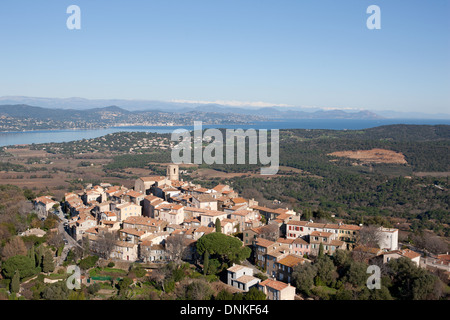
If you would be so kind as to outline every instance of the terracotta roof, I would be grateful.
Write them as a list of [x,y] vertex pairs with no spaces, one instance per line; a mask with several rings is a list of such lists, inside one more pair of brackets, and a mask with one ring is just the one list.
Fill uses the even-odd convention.
[[356,231],[361,229],[361,227],[359,227],[361,226],[353,225],[344,224],[339,226],[339,229],[352,230]]
[[244,209],[240,209],[240,210],[235,211],[230,214],[233,215],[246,216],[248,215],[255,212],[248,210]]
[[308,245],[310,243],[308,242],[302,238],[298,237],[299,238],[294,239],[293,243],[296,244],[304,244]]
[[320,231],[313,231],[311,234],[311,236],[325,237],[329,237],[334,234],[333,233]]
[[289,267],[294,267],[294,266],[304,262],[306,260],[298,255],[290,254],[289,255],[279,260],[278,263]]
[[139,237],[145,234],[147,232],[143,231],[138,231],[137,229],[131,228],[126,228],[119,230],[119,231],[123,233],[130,234],[137,236],[139,236]]
[[126,193],[127,195],[135,198],[140,197],[145,195],[141,193],[133,190],[131,190]]
[[247,200],[241,197],[239,197],[231,199],[233,203],[234,202],[235,204],[242,203],[247,203]]
[[237,264],[235,264],[235,265],[227,269],[227,270],[232,272],[236,272],[244,268],[245,268],[247,267]]
[[259,279],[255,277],[250,275],[242,275],[242,276],[236,279],[236,281],[240,282],[241,283],[248,283],[256,279]]
[[288,284],[275,280],[269,279],[267,279],[259,283],[259,285],[264,286],[266,286],[274,289],[280,291],[284,289],[289,286]]
[[271,246],[275,244],[275,242],[262,238],[257,238],[256,241],[256,245],[263,247],[267,247],[266,248]]
[[301,226],[305,226],[310,222],[306,221],[302,221],[292,220],[290,221],[289,221],[285,224],[290,225]]
[[145,182],[160,181],[167,179],[163,176],[149,176],[147,177],[142,177],[138,178]]

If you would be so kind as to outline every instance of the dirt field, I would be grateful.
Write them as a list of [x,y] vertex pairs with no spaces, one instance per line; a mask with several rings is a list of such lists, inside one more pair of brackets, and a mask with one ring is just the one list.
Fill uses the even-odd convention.
[[371,150],[345,151],[340,151],[329,154],[329,155],[339,157],[343,157],[352,159],[359,160],[365,163],[377,163],[400,164],[408,164],[403,154],[391,150],[381,149],[373,149]]

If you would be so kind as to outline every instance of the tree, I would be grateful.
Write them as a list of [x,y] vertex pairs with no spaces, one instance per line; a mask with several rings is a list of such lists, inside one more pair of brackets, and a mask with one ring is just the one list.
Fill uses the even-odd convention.
[[58,281],[58,282],[51,284],[49,284],[43,289],[42,294],[42,298],[48,300],[67,300],[67,299],[69,295],[70,291],[67,287],[66,283],[63,281]]
[[314,284],[314,279],[317,274],[317,268],[313,265],[309,263],[299,264],[294,267],[293,270],[292,276],[296,284],[297,289],[307,295],[311,295],[311,291],[310,291]]
[[255,287],[253,287],[244,295],[244,299],[247,300],[266,300],[266,294]]
[[379,244],[381,239],[381,233],[378,226],[372,225],[368,225],[370,226],[364,226],[360,229],[359,234],[359,238],[358,243],[361,245],[368,247],[375,248],[379,248]]
[[392,294],[399,299],[406,300],[424,300],[439,299],[442,294],[440,288],[441,284],[439,278],[431,274],[425,269],[418,267],[408,258],[401,257],[401,258],[389,261],[388,265],[392,279]]
[[9,240],[4,247],[2,251],[2,257],[4,261],[14,256],[19,255],[25,255],[27,254],[27,250],[25,245],[21,237],[16,236]]
[[336,269],[331,259],[327,256],[323,256],[322,258],[318,259],[315,265],[317,268],[317,276],[316,276],[319,281],[324,283],[328,286],[332,281],[336,279],[337,275],[336,274]]
[[324,248],[323,243],[320,243],[318,253],[318,258],[322,258],[324,255]]
[[367,265],[363,263],[359,262],[352,262],[346,274],[347,281],[353,285],[357,287],[362,286],[366,283],[368,275],[366,272],[367,270]]
[[2,271],[5,277],[10,279],[14,278],[13,277],[17,270],[20,275],[21,279],[34,275],[40,271],[40,269],[36,268],[32,260],[26,256],[19,255],[12,257],[5,261],[2,265]]
[[188,300],[209,300],[211,297],[213,292],[210,286],[205,280],[201,279],[194,279],[190,284],[185,287],[184,292],[184,298]]
[[20,272],[18,271],[17,270],[14,274],[13,279],[12,277],[11,285],[10,290],[11,288],[11,293],[18,293],[20,290]]
[[215,228],[216,232],[221,233],[222,231],[221,226],[221,222],[219,218],[216,218],[215,224]]
[[215,299],[216,300],[233,300],[233,294],[226,290],[227,289],[222,289],[217,295]]
[[202,236],[197,242],[197,252],[202,255],[207,249],[210,254],[219,256],[224,263],[229,261],[238,263],[241,261],[250,257],[251,249],[247,247],[244,247],[242,241],[234,237],[225,235],[225,234],[215,232]]
[[99,258],[98,256],[92,255],[94,256],[89,256],[85,258],[80,260],[79,267],[84,270],[87,270],[94,267],[96,264]]
[[175,262],[177,265],[181,263],[184,254],[187,249],[187,247],[185,241],[185,236],[182,234],[177,234],[171,236],[166,239],[166,251],[171,261]]
[[131,278],[127,277],[125,277],[120,280],[119,281],[117,286],[119,290],[119,295],[123,296],[126,295],[127,292],[130,286],[133,282]]
[[48,250],[45,250],[42,261],[42,271],[46,273],[53,272],[53,271],[55,267],[53,259],[53,255],[51,251],[47,249]]
[[206,275],[208,271],[209,263],[209,253],[207,249],[204,253],[204,257],[203,268],[204,275]]
[[93,251],[97,253],[101,258],[106,259],[110,258],[110,256],[115,246],[116,241],[117,237],[115,233],[106,232],[99,235],[96,240],[92,246]]

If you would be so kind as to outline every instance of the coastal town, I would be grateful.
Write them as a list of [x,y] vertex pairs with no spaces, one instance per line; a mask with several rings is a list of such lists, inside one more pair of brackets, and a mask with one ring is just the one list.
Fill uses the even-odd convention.
[[[310,263],[319,256],[332,256],[339,251],[350,252],[355,259],[374,265],[382,265],[399,258],[407,258],[418,267],[427,267],[421,253],[399,246],[398,229],[381,227],[371,228],[360,225],[346,224],[338,219],[333,222],[304,220],[301,213],[288,208],[272,208],[261,206],[253,199],[242,198],[230,185],[220,184],[210,189],[180,179],[178,165],[168,165],[166,176],[147,176],[136,179],[134,188],[129,189],[123,186],[104,183],[97,185],[88,185],[80,192],[68,192],[60,204],[47,195],[34,199],[34,209],[43,220],[52,212],[60,217],[60,233],[64,235],[66,247],[86,245],[101,258],[109,262],[140,263],[148,267],[148,273],[172,261],[182,261],[196,266],[205,264],[205,255],[198,253],[197,242],[208,235],[218,233],[241,240],[241,246],[251,249],[251,256],[240,263],[234,263],[226,269],[227,276],[225,285],[239,292],[249,292],[253,287],[264,293],[268,300],[298,300],[293,273],[296,266]],[[449,271],[449,254],[442,254],[432,262],[435,267]],[[363,241],[369,234],[376,239],[375,245],[369,246],[367,241]],[[86,285],[90,279],[83,277]]]

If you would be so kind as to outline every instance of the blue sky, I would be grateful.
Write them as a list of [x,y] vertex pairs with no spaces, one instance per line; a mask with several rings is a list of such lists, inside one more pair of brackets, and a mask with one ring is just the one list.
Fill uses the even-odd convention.
[[[450,0],[421,1],[379,0],[314,0],[157,0],[127,1],[1,0],[0,8],[0,96],[77,97],[96,99],[128,99],[210,101],[259,101],[287,105],[407,111],[450,112]],[[81,8],[81,30],[67,30],[67,7],[73,3]],[[366,8],[373,3],[381,8],[381,30],[368,30]]]

